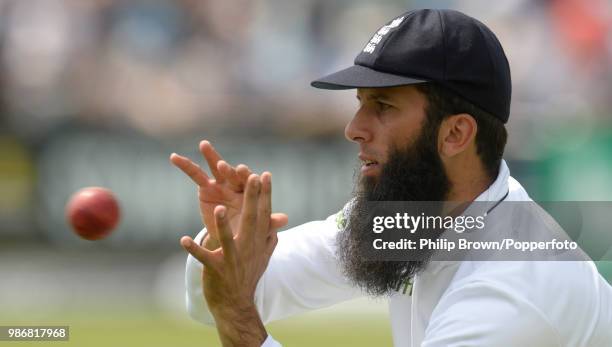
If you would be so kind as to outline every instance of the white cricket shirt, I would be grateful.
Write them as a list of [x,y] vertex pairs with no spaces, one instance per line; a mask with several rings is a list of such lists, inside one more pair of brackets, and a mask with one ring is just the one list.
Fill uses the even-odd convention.
[[[589,261],[465,261],[432,262],[414,279],[411,295],[398,292],[388,299],[394,346],[398,347],[481,346],[612,346],[612,288],[599,274],[594,264]],[[266,270],[256,287],[255,304],[264,323],[325,307],[364,295],[352,286],[342,274],[334,251],[336,234],[339,230],[333,214],[325,220],[307,223],[279,233],[277,246]],[[202,264],[189,254],[186,265],[186,308],[193,319],[209,325],[215,325],[203,296],[201,278]],[[507,201],[530,201],[529,196],[520,184],[510,176],[506,163],[502,162],[497,180],[475,201],[498,201],[508,192]],[[280,346],[270,335],[263,345],[267,347]],[[200,242],[205,233],[204,229],[195,239]]]

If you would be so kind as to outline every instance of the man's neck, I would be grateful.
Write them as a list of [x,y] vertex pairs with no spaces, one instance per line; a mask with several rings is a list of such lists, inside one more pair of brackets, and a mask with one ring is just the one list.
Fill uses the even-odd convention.
[[471,170],[459,171],[459,173],[451,176],[451,188],[447,197],[447,201],[466,202],[470,202],[474,200],[491,186],[495,179],[488,176],[483,169]]

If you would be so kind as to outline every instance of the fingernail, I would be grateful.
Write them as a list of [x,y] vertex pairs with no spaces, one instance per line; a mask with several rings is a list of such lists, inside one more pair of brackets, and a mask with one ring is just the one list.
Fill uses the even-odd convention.
[[224,218],[225,217],[225,213],[226,211],[227,210],[223,209],[218,213],[218,215],[220,218]]
[[262,182],[266,183],[266,184],[270,182],[271,180],[271,174],[269,172],[265,172],[262,176]]

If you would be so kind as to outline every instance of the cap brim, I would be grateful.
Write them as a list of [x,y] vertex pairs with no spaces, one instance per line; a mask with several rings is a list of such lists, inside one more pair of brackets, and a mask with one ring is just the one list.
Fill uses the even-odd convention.
[[355,65],[311,82],[311,86],[321,89],[338,90],[361,88],[376,88],[400,86],[427,82],[426,80],[418,79],[381,72],[375,70],[361,65]]

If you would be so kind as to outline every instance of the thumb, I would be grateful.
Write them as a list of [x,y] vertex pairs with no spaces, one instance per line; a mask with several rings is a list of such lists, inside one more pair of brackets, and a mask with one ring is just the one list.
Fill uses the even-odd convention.
[[272,213],[270,219],[270,229],[274,229],[273,230],[282,228],[288,224],[288,217],[286,214],[282,213]]

